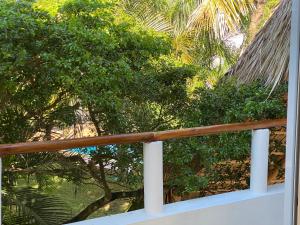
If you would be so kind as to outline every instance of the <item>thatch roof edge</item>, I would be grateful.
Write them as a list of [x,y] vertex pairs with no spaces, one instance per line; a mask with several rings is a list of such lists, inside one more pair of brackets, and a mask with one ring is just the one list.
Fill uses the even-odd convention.
[[283,0],[263,27],[256,35],[251,43],[242,54],[235,65],[229,70],[228,75],[237,77],[237,78],[240,83],[249,83],[258,80],[264,81],[267,86],[276,86],[282,79],[286,79],[288,74],[290,33],[291,5],[291,0]]

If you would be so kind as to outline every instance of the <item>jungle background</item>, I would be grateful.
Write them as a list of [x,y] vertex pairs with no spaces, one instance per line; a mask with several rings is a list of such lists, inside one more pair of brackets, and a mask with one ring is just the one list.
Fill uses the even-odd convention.
[[[287,85],[282,81],[275,89],[258,80],[252,83],[242,83],[227,73],[279,4],[279,0],[200,0],[155,0],[151,1],[137,0],[120,0],[116,1],[102,0],[3,0],[0,4],[0,144],[61,139],[163,130],[267,119],[284,118],[286,114],[286,99]],[[56,153],[40,153],[9,156],[3,158],[2,209],[3,224],[59,224],[78,221],[143,208],[142,144],[96,146],[84,149],[69,149]],[[165,204],[192,198],[249,188],[249,173],[251,132],[242,132],[164,141],[164,196]],[[283,182],[284,170],[285,129],[272,129],[269,165],[269,184]]]

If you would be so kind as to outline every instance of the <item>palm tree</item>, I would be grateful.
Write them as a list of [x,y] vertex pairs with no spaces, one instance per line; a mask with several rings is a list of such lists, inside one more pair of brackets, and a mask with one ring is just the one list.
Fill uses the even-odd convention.
[[49,225],[56,224],[61,224],[70,218],[71,214],[68,210],[63,201],[56,197],[47,195],[32,188],[21,188],[17,189],[11,189],[3,194],[3,212],[3,225],[33,224]]
[[198,62],[197,57],[200,51],[204,49],[200,47],[205,43],[206,48],[211,50],[206,53],[211,57],[215,55],[224,55],[225,48],[221,47],[228,33],[240,31],[243,21],[250,13],[253,8],[253,0],[174,0],[176,1],[166,0],[149,1],[143,0],[122,0],[121,4],[125,11],[133,16],[146,26],[150,27],[157,31],[169,33],[173,38],[173,44],[176,54],[182,55],[182,59],[186,62]]
[[[70,159],[74,155],[70,152],[68,155],[60,153],[44,153],[16,155],[3,158],[4,170],[3,175],[2,190],[3,206],[2,204],[3,214],[3,225],[13,225],[24,224],[33,225],[38,224],[45,225],[62,224],[74,216],[74,214],[66,204],[64,200],[52,194],[47,193],[44,189],[46,187],[51,188],[49,177],[57,176],[71,180],[81,181],[87,177],[88,177],[87,169],[76,161]],[[31,188],[32,181],[36,181],[38,188]],[[57,186],[53,186],[54,190],[56,190]]]

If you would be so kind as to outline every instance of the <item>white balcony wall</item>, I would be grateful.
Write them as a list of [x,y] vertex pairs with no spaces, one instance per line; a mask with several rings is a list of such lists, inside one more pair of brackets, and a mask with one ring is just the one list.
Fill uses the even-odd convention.
[[250,190],[238,191],[185,201],[163,205],[163,146],[162,142],[144,143],[144,173],[145,209],[135,211],[127,213],[84,221],[73,224],[80,225],[199,225],[283,225],[284,197],[284,185],[267,186],[268,172],[269,137],[270,133],[268,129],[252,130],[251,157],[251,163]]
[[74,223],[74,225],[283,225],[283,217],[284,185],[275,185],[269,187],[267,192],[263,193],[257,193],[250,190],[239,191],[190,200],[166,205],[163,206],[163,210],[160,214],[154,215],[147,214],[144,209],[121,214]]

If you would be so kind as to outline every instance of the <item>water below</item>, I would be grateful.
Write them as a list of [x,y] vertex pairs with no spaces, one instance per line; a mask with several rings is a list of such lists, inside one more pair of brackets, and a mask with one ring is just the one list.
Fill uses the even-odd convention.
[[74,148],[70,149],[71,152],[82,153],[86,154],[90,154],[96,151],[96,149],[97,151],[96,146],[89,146],[91,147],[78,148]]

